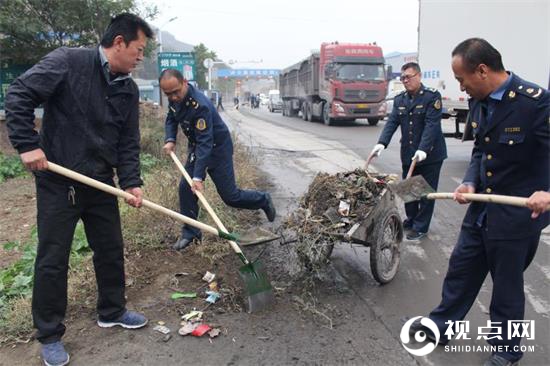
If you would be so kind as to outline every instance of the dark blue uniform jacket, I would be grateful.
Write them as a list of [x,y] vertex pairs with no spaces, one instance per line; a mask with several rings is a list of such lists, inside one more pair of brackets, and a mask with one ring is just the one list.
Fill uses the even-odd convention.
[[414,99],[411,99],[405,91],[397,95],[394,99],[394,106],[378,142],[386,147],[390,142],[393,135],[398,127],[401,126],[401,160],[404,165],[410,165],[412,157],[417,150],[421,150],[427,153],[427,158],[417,165],[425,165],[442,161],[447,158],[446,146],[441,127],[441,98],[440,93],[436,90],[422,85]]
[[193,174],[193,178],[206,179],[206,168],[213,168],[228,158],[232,160],[232,147],[231,136],[228,129],[210,100],[203,93],[192,86],[188,84],[188,91],[182,102],[176,103],[170,103],[168,113],[165,124],[165,142],[176,141],[178,124],[188,139],[188,144],[189,162],[194,163]]
[[[510,83],[494,111],[489,126],[485,121],[481,102],[473,99],[469,101],[470,111],[469,127],[473,133],[474,147],[469,167],[463,181],[474,183],[478,193],[509,195],[527,197],[537,190],[548,191],[550,176],[550,132],[549,125],[550,93],[542,88],[513,75]],[[488,234],[490,239],[517,239],[532,236],[549,224],[549,216],[548,212],[533,220],[529,209],[506,205],[471,203],[464,220],[464,225],[475,225],[482,212],[486,209],[486,215]]]

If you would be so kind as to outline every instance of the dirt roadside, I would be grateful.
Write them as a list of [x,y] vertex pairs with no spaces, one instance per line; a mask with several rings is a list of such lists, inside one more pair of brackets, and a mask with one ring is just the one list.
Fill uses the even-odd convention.
[[[136,331],[126,331],[118,329],[101,329],[95,325],[94,299],[89,299],[86,306],[69,308],[70,317],[66,320],[67,330],[64,340],[71,355],[71,365],[302,365],[306,364],[395,365],[417,364],[405,351],[373,310],[370,302],[360,298],[352,291],[353,285],[329,266],[323,276],[311,287],[309,281],[295,281],[297,269],[294,265],[291,246],[274,243],[269,245],[261,257],[269,272],[276,291],[276,303],[270,311],[257,314],[248,314],[239,310],[242,299],[231,297],[231,290],[240,285],[237,273],[239,262],[233,255],[214,265],[203,260],[195,250],[181,254],[170,251],[144,251],[128,254],[140,258],[132,260],[136,267],[128,268],[128,308],[142,310],[151,321],[146,328]],[[203,284],[200,278],[206,269],[221,276],[220,287],[229,291],[221,302],[207,309],[206,319],[209,324],[219,325],[223,334],[211,340],[207,338],[182,337],[177,334],[181,314],[195,307],[201,309],[205,304],[202,299],[173,301],[169,298],[174,288],[193,289]],[[274,198],[280,217],[293,208],[297,199],[309,182],[300,171],[295,171],[287,166],[288,157],[278,153],[265,154],[262,158],[268,181],[273,182],[271,193]],[[0,365],[40,365],[38,341],[0,348]],[[153,328],[157,321],[164,321],[172,331],[172,337],[166,341]],[[265,247],[247,247],[244,252],[251,258],[258,256]],[[358,276],[350,281],[368,282],[373,286],[377,286],[371,279]],[[275,222],[270,228],[277,227],[279,223]],[[189,273],[176,277],[177,273]]]

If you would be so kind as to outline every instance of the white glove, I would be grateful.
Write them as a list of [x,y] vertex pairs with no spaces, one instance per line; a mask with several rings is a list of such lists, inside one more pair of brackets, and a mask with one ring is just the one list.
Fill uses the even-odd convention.
[[417,150],[411,160],[417,160],[417,162],[420,162],[426,159],[427,155],[426,152],[425,152],[421,150]]
[[376,144],[373,149],[371,153],[373,155],[380,156],[381,152],[385,149],[385,146],[382,144]]

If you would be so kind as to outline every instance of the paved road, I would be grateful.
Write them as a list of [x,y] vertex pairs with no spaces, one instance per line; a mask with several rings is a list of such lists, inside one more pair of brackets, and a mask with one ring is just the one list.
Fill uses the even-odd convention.
[[[358,299],[374,311],[379,319],[394,335],[398,341],[402,316],[425,315],[439,302],[442,281],[446,271],[449,256],[455,243],[460,224],[466,208],[451,201],[438,201],[428,237],[421,242],[403,241],[401,267],[394,281],[384,286],[378,286],[371,277],[368,262],[368,248],[345,245],[337,247],[332,257],[332,263],[356,294]],[[289,156],[282,165],[276,163],[268,170],[285,190],[284,198],[292,200],[303,192],[316,172],[322,170],[333,172],[361,166],[375,143],[384,126],[383,122],[374,127],[362,122],[330,127],[318,122],[307,122],[297,118],[284,117],[279,113],[270,113],[264,109],[255,110],[241,109],[241,112],[230,111],[227,116],[238,128],[241,138],[264,153],[265,160],[269,161],[269,157]],[[523,341],[524,345],[535,347],[533,352],[527,352],[521,365],[550,365],[550,350],[549,341],[550,281],[549,249],[550,237],[548,230],[543,235],[535,261],[525,273],[526,319],[535,320],[535,340]],[[449,157],[444,164],[440,181],[440,191],[453,191],[460,182],[468,163],[472,146],[471,142],[463,143],[454,139],[446,139]],[[484,346],[486,342],[477,339],[479,326],[486,326],[492,285],[489,277],[467,318],[471,322],[469,335],[472,339],[453,343],[459,345]],[[479,365],[488,355],[483,352],[447,352],[442,347],[425,357],[416,357],[418,363],[428,365]],[[388,148],[374,163],[375,168],[384,172],[400,173],[399,144],[399,131]]]

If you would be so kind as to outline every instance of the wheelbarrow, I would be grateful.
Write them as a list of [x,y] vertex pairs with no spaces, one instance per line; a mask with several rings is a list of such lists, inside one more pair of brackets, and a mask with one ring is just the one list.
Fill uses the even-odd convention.
[[[341,224],[342,217],[335,208],[331,208],[323,215],[333,223],[333,229],[328,229],[320,234],[314,241],[299,252],[307,252],[306,256],[300,256],[306,269],[311,270],[318,266],[328,262],[336,242],[346,242],[370,247],[370,265],[372,274],[376,281],[382,284],[389,283],[397,273],[400,262],[400,247],[403,237],[403,228],[401,219],[396,206],[396,195],[388,187],[387,183],[382,182],[383,186],[373,198],[371,208],[364,217],[360,218],[353,224]],[[283,240],[288,243],[300,242],[300,238],[291,232]]]
[[348,242],[362,245],[370,247],[370,264],[373,277],[381,284],[389,283],[395,276],[398,270],[400,262],[400,245],[403,239],[403,228],[401,219],[396,206],[395,195],[391,190],[386,187],[380,191],[379,195],[375,198],[376,203],[372,209],[362,221],[354,224],[347,232],[343,233],[340,232],[330,233],[332,237],[339,239],[344,242]]

